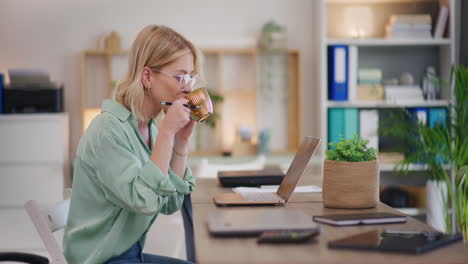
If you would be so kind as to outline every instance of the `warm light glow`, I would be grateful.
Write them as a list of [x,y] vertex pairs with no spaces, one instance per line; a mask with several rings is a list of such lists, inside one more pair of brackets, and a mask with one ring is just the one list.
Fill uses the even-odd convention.
[[87,129],[92,120],[101,112],[101,109],[99,108],[88,108],[84,110],[83,115],[83,132]]
[[349,37],[354,38],[363,38],[367,37],[372,34],[374,20],[372,12],[369,6],[352,6],[344,9],[343,20],[344,18],[344,26],[346,27],[346,31],[349,35]]

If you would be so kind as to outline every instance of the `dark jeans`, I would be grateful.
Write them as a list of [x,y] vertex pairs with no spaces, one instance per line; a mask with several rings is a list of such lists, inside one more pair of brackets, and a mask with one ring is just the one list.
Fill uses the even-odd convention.
[[149,254],[142,253],[141,244],[138,242],[123,254],[117,257],[115,257],[107,261],[106,264],[113,264],[148,263],[152,263],[185,264],[195,262],[195,250],[194,245],[193,224],[192,205],[190,193],[189,195],[185,195],[183,205],[181,209],[183,220],[185,232],[186,247],[187,261],[182,260],[168,257]]
[[189,264],[193,263],[183,260],[162,256],[142,253],[141,243],[138,241],[137,243],[121,255],[113,258],[107,261],[106,264],[133,264],[138,263],[159,264]]

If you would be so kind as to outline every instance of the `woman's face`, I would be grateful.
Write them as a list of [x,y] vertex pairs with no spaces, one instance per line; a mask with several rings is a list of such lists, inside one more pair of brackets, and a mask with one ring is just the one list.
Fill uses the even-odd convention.
[[155,104],[158,104],[162,101],[167,101],[171,102],[182,97],[191,92],[191,85],[181,85],[180,76],[186,74],[193,75],[194,67],[194,59],[192,53],[189,52],[178,58],[170,64],[165,66],[158,71],[151,71],[150,84],[150,95]]

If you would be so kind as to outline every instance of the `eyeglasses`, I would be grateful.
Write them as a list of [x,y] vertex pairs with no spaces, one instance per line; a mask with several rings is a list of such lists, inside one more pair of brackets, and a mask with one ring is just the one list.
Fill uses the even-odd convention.
[[175,78],[179,83],[179,90],[183,91],[189,88],[191,89],[194,87],[198,80],[198,75],[191,76],[190,74],[173,74],[163,71],[156,69],[151,68],[151,70],[156,72],[161,73],[169,77]]

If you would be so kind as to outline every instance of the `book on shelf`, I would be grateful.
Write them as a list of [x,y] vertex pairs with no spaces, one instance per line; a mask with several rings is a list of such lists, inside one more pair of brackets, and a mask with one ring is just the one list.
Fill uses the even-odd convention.
[[344,101],[348,100],[348,63],[349,51],[347,45],[332,45],[328,47],[328,86],[329,100]]
[[348,69],[349,75],[348,73],[349,78],[348,87],[348,100],[350,101],[354,101],[357,99],[358,67],[358,50],[357,46],[355,46],[351,45],[350,47],[349,45],[349,56]]
[[382,85],[364,85],[360,84],[357,88],[357,99],[360,101],[382,101],[386,98],[385,97],[384,89]]
[[357,95],[357,99],[361,101],[380,101],[384,100],[384,90],[382,85],[382,70],[375,68],[363,68],[358,70],[358,78]]
[[434,38],[443,38],[444,33],[446,28],[447,23],[449,14],[449,10],[447,6],[441,6],[439,12],[435,28],[434,33]]
[[378,149],[378,124],[379,119],[378,110],[360,110],[359,113],[359,134],[360,136],[369,140],[369,142],[368,146]]
[[385,98],[386,102],[391,103],[396,103],[417,102],[424,102],[424,98],[422,89],[418,86],[410,85],[384,85],[385,94]]
[[392,15],[389,20],[385,28],[386,36],[388,38],[419,38],[428,39],[432,38],[432,20],[430,14],[414,14],[412,15]]
[[358,83],[361,84],[381,84],[382,80],[382,70],[377,68],[362,68],[358,70]]
[[432,19],[430,15],[431,14],[408,14],[404,15],[398,14],[400,15],[391,15],[389,22],[393,24],[397,23],[416,24],[432,24]]
[[405,158],[404,153],[396,152],[379,152],[378,155],[379,163],[382,164],[391,164],[389,165],[397,164],[401,163],[404,159]]

